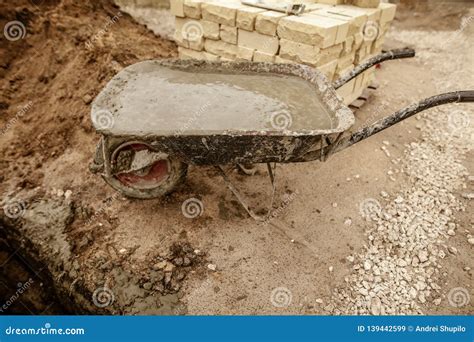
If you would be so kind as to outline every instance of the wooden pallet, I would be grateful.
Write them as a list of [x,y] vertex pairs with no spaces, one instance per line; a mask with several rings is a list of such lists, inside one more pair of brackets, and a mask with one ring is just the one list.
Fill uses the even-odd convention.
[[379,86],[378,84],[374,82],[374,83],[370,84],[356,100],[352,102],[349,106],[353,111],[355,111],[361,108],[369,101],[373,91],[377,89]]

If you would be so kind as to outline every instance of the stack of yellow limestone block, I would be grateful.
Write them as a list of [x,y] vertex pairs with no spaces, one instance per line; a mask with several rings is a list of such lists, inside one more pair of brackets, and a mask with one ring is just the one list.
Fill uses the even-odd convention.
[[[246,5],[237,0],[171,0],[171,12],[176,16],[176,25],[175,40],[179,46],[179,57],[185,59],[189,58],[209,60],[270,62],[277,63],[300,63],[316,67],[333,81],[374,55],[381,52],[385,36],[395,16],[396,6],[388,3],[376,3],[374,8],[361,7],[365,4],[370,7],[374,0],[353,0],[353,4],[338,4],[346,0],[335,0],[303,1],[307,6],[304,14],[297,16]],[[359,97],[373,79],[374,72],[372,68],[345,85],[337,91],[348,105]]]

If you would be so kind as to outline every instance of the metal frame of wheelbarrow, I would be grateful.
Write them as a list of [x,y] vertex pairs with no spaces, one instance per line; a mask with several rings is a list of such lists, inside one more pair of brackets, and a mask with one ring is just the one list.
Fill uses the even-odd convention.
[[[191,136],[153,137],[151,147],[160,150],[167,150],[177,154],[179,158],[190,164],[201,165],[214,165],[218,172],[223,178],[227,186],[237,198],[250,216],[259,221],[267,219],[256,214],[249,207],[241,194],[230,181],[221,165],[227,164],[266,163],[273,188],[270,209],[273,203],[273,196],[275,192],[274,171],[270,163],[306,162],[316,160],[325,161],[333,154],[384,130],[424,110],[444,104],[466,102],[474,102],[474,90],[452,92],[431,97],[409,106],[379,120],[350,134],[346,134],[346,130],[339,132],[332,132],[316,134],[306,134],[281,136],[252,134],[238,136],[240,147],[234,146],[235,135],[214,136],[210,139],[205,136]],[[102,172],[105,179],[110,183],[112,165],[110,165],[112,151],[117,151],[126,139],[122,137],[104,136],[97,151],[95,160],[91,167],[94,172]],[[385,52],[370,59],[333,83],[332,88],[337,89],[368,69],[384,61],[389,60],[414,57],[415,51],[407,48]],[[264,145],[269,143],[269,152],[275,143],[290,146],[294,149],[290,155],[283,159],[278,155],[267,155],[265,148],[261,149],[262,153],[245,158],[243,153],[239,158],[232,159],[232,152],[224,153],[214,153],[222,146],[233,146],[240,149],[245,150],[246,146]],[[187,158],[183,147],[191,148],[191,154],[200,158]],[[249,69],[253,69],[256,63],[246,65]],[[213,146],[208,145],[213,141]]]

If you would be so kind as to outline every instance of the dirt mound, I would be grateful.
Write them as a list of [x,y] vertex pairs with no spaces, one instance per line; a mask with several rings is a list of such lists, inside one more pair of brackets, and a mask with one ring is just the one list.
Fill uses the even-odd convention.
[[38,1],[37,5],[27,1],[4,2],[0,7],[1,18],[0,23],[2,27],[15,20],[19,22],[19,31],[26,36],[17,40],[12,36],[3,36],[0,51],[1,68],[0,123],[2,130],[0,151],[4,157],[0,164],[0,174],[18,179],[17,186],[26,187],[40,186],[43,175],[42,165],[63,154],[73,144],[77,152],[90,153],[93,149],[93,135],[88,105],[108,80],[122,68],[140,60],[175,56],[176,48],[173,42],[157,38],[143,27],[137,26],[129,16],[121,12],[109,1],[100,2],[90,1],[78,2],[67,1]]
[[[83,198],[85,203],[91,204],[93,198],[99,198],[88,189],[93,187],[88,180],[89,174],[86,169],[98,139],[93,130],[90,118],[90,103],[106,83],[122,68],[141,60],[173,57],[177,56],[175,43],[155,36],[144,27],[136,24],[131,17],[123,13],[110,1],[77,1],[19,0],[0,3],[0,26],[7,29],[1,37],[0,52],[0,128],[0,190],[2,203],[20,191],[37,189],[40,197],[49,197],[51,189],[50,181],[44,176],[58,171],[68,179],[75,179],[74,184],[70,184],[69,191]],[[80,251],[76,246],[84,241],[85,232],[95,231],[95,227],[85,224],[97,210],[89,210],[78,203],[75,209],[77,219],[75,223],[79,232],[69,231],[75,253]],[[35,309],[31,306],[32,311],[43,312],[44,308]],[[39,284],[37,277],[33,273],[33,279]],[[75,164],[79,170],[71,170]]]

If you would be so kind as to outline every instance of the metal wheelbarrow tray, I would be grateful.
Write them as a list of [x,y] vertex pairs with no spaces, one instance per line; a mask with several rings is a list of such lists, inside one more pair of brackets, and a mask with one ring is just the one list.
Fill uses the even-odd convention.
[[279,64],[240,62],[212,62],[189,60],[166,60],[141,62],[126,68],[113,78],[93,102],[91,115],[94,127],[102,135],[91,170],[100,173],[111,186],[128,196],[138,198],[155,198],[171,192],[185,177],[188,165],[215,165],[251,216],[256,217],[243,202],[237,190],[229,183],[221,165],[266,163],[273,183],[271,163],[306,162],[316,160],[326,160],[329,155],[368,137],[422,110],[444,103],[474,101],[474,91],[456,92],[433,97],[399,111],[351,134],[345,134],[354,123],[354,115],[337,94],[335,90],[368,68],[384,60],[414,56],[414,51],[405,49],[389,52],[374,58],[364,65],[332,84],[317,69],[297,64]]

